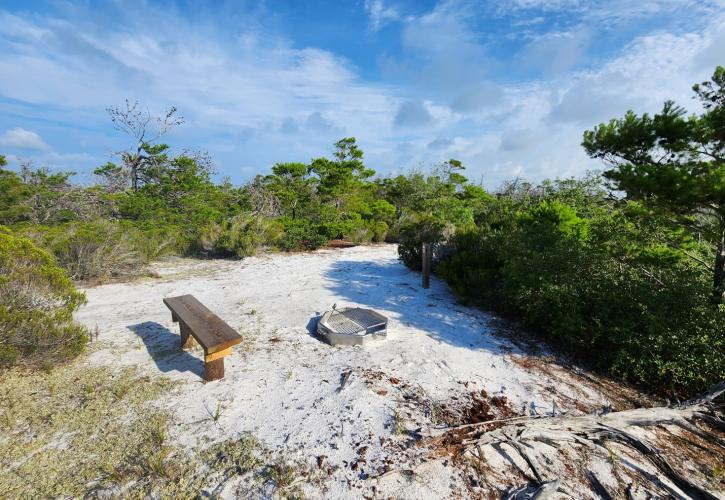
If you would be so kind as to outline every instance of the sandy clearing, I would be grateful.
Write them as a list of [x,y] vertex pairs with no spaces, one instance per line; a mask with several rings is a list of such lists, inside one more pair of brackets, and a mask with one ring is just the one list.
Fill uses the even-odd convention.
[[[178,382],[178,389],[160,403],[171,410],[177,423],[174,439],[190,447],[205,439],[217,440],[251,432],[269,447],[314,463],[321,456],[338,468],[315,494],[338,498],[358,498],[371,487],[364,479],[379,472],[383,466],[408,467],[421,462],[420,450],[393,453],[390,443],[395,442],[393,415],[406,419],[408,427],[427,425],[426,416],[402,404],[391,376],[419,389],[436,401],[448,401],[473,389],[484,389],[491,395],[505,395],[515,408],[548,412],[552,406],[552,394],[589,405],[607,405],[607,397],[588,387],[561,383],[561,378],[530,371],[510,359],[510,354],[524,354],[504,336],[497,336],[494,318],[483,312],[459,305],[444,283],[433,278],[430,290],[420,289],[420,275],[405,268],[397,259],[396,245],[382,245],[296,254],[267,254],[238,261],[171,261],[156,265],[157,279],[87,288],[88,304],[77,313],[78,320],[99,332],[99,342],[89,361],[117,366],[134,365],[152,375],[163,374]],[[191,293],[245,336],[245,346],[226,358],[226,377],[219,382],[203,383],[200,377],[203,369],[200,352],[180,352],[177,325],[173,323],[161,298]],[[362,347],[331,347],[310,334],[317,317],[335,303],[339,306],[356,305],[374,308],[390,318],[387,340]],[[377,492],[408,498],[439,497],[464,493],[456,485],[456,471],[439,463],[428,465],[417,481],[388,477],[377,482]],[[348,383],[340,390],[341,373],[353,369]],[[353,467],[365,445],[365,462]],[[220,418],[215,422],[211,417],[219,408]]]

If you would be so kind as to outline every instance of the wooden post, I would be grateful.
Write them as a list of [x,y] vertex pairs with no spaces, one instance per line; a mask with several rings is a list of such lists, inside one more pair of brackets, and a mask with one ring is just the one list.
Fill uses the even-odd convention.
[[232,350],[231,346],[230,348],[219,351],[212,354],[204,354],[204,378],[207,382],[211,382],[213,380],[219,380],[220,378],[224,378],[224,356],[228,355]]
[[428,289],[430,285],[430,277],[431,255],[430,243],[423,243],[421,248],[422,268],[422,286],[424,289]]
[[210,354],[205,354],[204,360],[205,376],[205,381],[211,381],[221,379],[224,377],[224,357],[231,353],[232,347]]
[[211,381],[218,380],[224,378],[224,358],[220,358],[213,361],[205,362],[204,365],[205,375],[204,377],[206,381]]
[[195,344],[195,339],[191,334],[190,330],[184,322],[180,321],[179,324],[180,328],[181,346],[182,349],[187,349],[193,347]]

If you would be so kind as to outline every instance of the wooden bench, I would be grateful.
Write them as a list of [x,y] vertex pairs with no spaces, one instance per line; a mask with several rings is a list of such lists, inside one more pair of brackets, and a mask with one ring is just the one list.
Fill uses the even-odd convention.
[[181,348],[185,349],[194,346],[194,339],[204,348],[204,358],[205,380],[210,381],[224,378],[224,357],[231,353],[232,347],[241,342],[242,338],[239,334],[220,318],[191,295],[184,295],[176,297],[166,298],[162,300],[172,313],[172,321],[180,323],[181,341]]

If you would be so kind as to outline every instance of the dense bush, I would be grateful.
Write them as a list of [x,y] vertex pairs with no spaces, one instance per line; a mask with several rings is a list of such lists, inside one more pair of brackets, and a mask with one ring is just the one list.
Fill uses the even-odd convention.
[[453,235],[474,229],[475,222],[485,208],[490,204],[491,198],[481,187],[470,184],[461,173],[465,168],[459,161],[451,159],[440,166],[427,177],[419,172],[414,172],[407,176],[401,176],[383,181],[392,204],[396,204],[401,215],[393,228],[399,242],[399,255],[405,264],[415,269],[421,269],[421,243],[432,243],[434,265],[448,253],[449,242]]
[[284,228],[284,232],[277,242],[280,249],[288,251],[293,250],[312,250],[320,247],[327,243],[329,238],[322,234],[321,229],[318,225],[313,224],[309,221],[302,219],[296,219],[282,218],[281,221]]
[[212,223],[203,228],[200,237],[200,244],[203,251],[214,255],[244,257],[254,255],[261,247],[272,244],[278,240],[283,230],[281,224],[277,221],[245,213],[226,220],[220,224]]
[[20,232],[37,242],[53,254],[57,263],[64,268],[72,279],[84,281],[89,280],[104,280],[138,274],[147,260],[148,255],[143,255],[142,248],[157,255],[164,247],[163,240],[154,240],[153,245],[149,244],[147,237],[134,228],[107,221],[100,220],[92,222],[74,222],[51,226],[29,226]]
[[45,366],[71,358],[80,353],[89,338],[85,328],[73,322],[72,314],[85,300],[84,294],[77,292],[68,276],[54,261],[51,255],[35,246],[30,240],[13,235],[9,229],[0,226],[0,366],[8,366],[19,363]]
[[501,226],[481,224],[477,230],[455,235],[452,240],[454,254],[439,264],[437,270],[459,294],[473,302],[512,315],[595,366],[625,379],[662,390],[691,392],[704,389],[725,377],[725,308],[712,306],[708,300],[711,285],[706,270],[686,255],[704,251],[682,233],[667,226],[664,219],[633,203],[615,203],[588,189],[585,182],[578,188],[569,181],[555,188],[549,185],[536,190],[539,201],[532,203],[531,196],[508,196],[497,201],[499,215],[509,212]]

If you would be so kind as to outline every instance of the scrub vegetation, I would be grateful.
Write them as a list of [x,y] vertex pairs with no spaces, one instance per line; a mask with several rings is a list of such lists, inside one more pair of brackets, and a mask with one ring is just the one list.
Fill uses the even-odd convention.
[[14,498],[120,497],[125,498],[196,498],[209,495],[234,478],[244,479],[239,486],[246,492],[262,491],[281,497],[300,497],[299,480],[309,474],[305,467],[280,455],[270,453],[250,434],[188,450],[173,444],[168,436],[169,414],[155,406],[155,400],[173,389],[168,379],[141,376],[132,368],[115,371],[108,367],[92,367],[78,360],[72,364],[47,372],[14,368],[5,372],[0,382],[0,487],[6,496]]
[[99,182],[91,187],[72,184],[72,172],[52,172],[23,165],[18,172],[0,168],[0,223],[9,228],[0,230],[1,298],[0,360],[5,364],[53,364],[79,353],[88,333],[71,321],[72,312],[84,301],[70,280],[98,282],[142,273],[145,264],[166,254],[205,257],[246,257],[262,249],[297,251],[316,249],[335,239],[357,244],[397,241],[402,261],[419,270],[421,242],[433,244],[434,269],[464,300],[519,320],[566,352],[600,370],[660,393],[684,395],[700,391],[725,377],[725,135],[725,69],[718,67],[711,80],[693,87],[704,109],[700,115],[690,115],[670,101],[654,116],[631,113],[585,132],[582,145],[590,156],[602,159],[607,170],[581,179],[557,179],[534,184],[516,179],[491,192],[465,178],[465,166],[453,158],[430,171],[381,178],[363,162],[363,152],[352,137],[337,141],[332,158],[319,157],[307,163],[279,163],[241,187],[215,177],[208,155],[190,150],[175,153],[161,140],[168,130],[184,123],[174,107],[157,119],[132,102],[108,110],[114,125],[129,138],[128,150],[96,170]]

